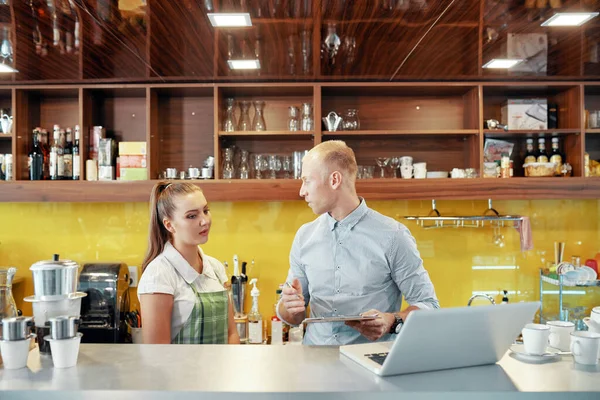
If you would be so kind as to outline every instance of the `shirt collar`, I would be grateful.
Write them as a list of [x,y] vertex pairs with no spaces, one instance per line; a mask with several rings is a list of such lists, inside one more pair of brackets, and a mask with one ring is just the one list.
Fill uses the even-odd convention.
[[[193,283],[200,275],[188,262],[170,242],[166,242],[163,253],[164,256],[176,270],[185,281],[189,284]],[[199,246],[198,249],[202,259],[204,260],[204,254]]]
[[326,213],[326,217],[329,225],[330,230],[334,230],[338,226],[343,226],[351,230],[361,219],[367,213],[368,209],[366,202],[363,197],[359,197],[360,202],[358,207],[355,209],[341,221],[337,221],[328,213]]

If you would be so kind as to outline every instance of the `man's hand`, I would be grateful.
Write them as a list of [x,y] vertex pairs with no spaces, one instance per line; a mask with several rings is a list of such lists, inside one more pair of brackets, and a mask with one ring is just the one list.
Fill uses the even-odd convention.
[[282,296],[281,305],[284,309],[291,322],[304,317],[306,308],[305,305],[305,300],[302,294],[302,287],[298,279],[294,279],[291,287],[284,285],[282,292]]
[[369,310],[369,311],[362,313],[363,316],[378,314],[378,318],[372,320],[362,321],[347,321],[345,324],[357,330],[358,332],[369,340],[374,341],[389,333],[390,328],[395,321],[395,316],[391,313],[382,313],[377,310]]

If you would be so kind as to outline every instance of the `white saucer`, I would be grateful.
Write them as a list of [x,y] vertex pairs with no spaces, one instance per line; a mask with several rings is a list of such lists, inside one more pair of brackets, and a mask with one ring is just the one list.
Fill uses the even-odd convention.
[[532,363],[542,363],[555,361],[560,359],[560,353],[558,350],[551,347],[547,347],[545,353],[541,355],[535,355],[526,353],[524,349],[524,345],[520,344],[513,344],[510,348],[511,353],[513,354],[515,358],[521,361]]

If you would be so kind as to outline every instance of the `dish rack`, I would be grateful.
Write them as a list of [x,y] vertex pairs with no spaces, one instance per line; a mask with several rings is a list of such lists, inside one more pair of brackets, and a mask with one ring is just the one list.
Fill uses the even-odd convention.
[[[562,321],[570,321],[575,323],[577,330],[586,330],[587,328],[581,319],[586,316],[589,316],[589,310],[590,306],[595,305],[594,300],[600,297],[600,280],[592,280],[584,282],[575,282],[565,279],[565,275],[558,275],[557,278],[544,274],[544,269],[539,269],[540,301],[541,304],[539,314],[541,323],[551,320],[558,319]],[[573,300],[573,304],[578,304],[574,308],[565,303],[565,297]],[[557,304],[557,310],[550,307],[551,303]],[[588,303],[584,299],[591,301],[587,306],[582,303]]]
[[479,228],[484,227],[487,223],[493,227],[504,227],[506,222],[512,222],[509,227],[515,227],[514,223],[519,224],[523,221],[523,216],[511,215],[501,215],[498,211],[493,208],[492,200],[488,198],[488,208],[484,211],[482,215],[462,216],[442,216],[436,207],[436,200],[432,199],[432,209],[427,216],[404,216],[404,219],[414,221],[424,229],[453,228]]

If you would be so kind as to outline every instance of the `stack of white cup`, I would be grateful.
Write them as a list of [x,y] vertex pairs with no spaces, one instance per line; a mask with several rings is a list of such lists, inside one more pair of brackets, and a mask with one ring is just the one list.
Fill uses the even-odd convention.
[[586,365],[597,365],[600,357],[600,333],[596,333],[591,331],[575,331],[575,326],[572,322],[564,321],[550,321],[546,324],[527,324],[522,331],[524,344],[524,349],[527,354],[540,356],[546,354],[548,346],[563,352],[572,352],[575,363]]
[[401,157],[400,158],[400,167],[401,175],[402,179],[411,179],[413,176],[413,158],[409,156],[403,156]]

